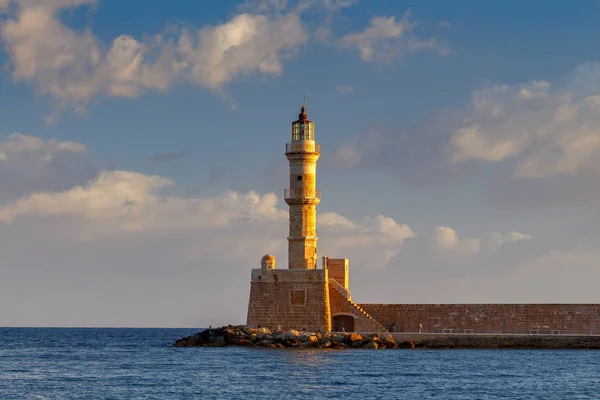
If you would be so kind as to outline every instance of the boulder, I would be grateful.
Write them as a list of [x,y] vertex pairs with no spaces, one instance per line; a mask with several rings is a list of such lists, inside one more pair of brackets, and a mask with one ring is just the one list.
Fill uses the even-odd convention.
[[382,344],[385,343],[381,340],[379,336],[372,338],[371,340],[378,344],[378,346],[384,345]]
[[274,336],[270,334],[257,333],[257,339],[258,341],[263,340],[274,340]]
[[234,330],[227,330],[224,334],[223,336],[225,341],[228,345],[238,345],[235,343],[237,343],[241,340],[249,342],[252,342],[251,337],[253,336],[247,334],[242,330],[232,329]]
[[337,333],[329,335],[329,339],[334,345],[339,343],[343,343],[345,339],[348,334],[340,333]]
[[298,346],[301,342],[299,338],[292,338],[290,339],[285,339],[281,342],[284,346],[289,347],[298,347]]
[[277,333],[273,335],[272,340],[278,343],[283,343],[285,340],[284,334],[282,333]]
[[246,333],[248,335],[256,334],[258,330],[256,328],[252,328],[247,326],[244,326],[242,329],[244,333]]
[[254,346],[259,347],[271,347],[271,348],[275,347],[275,343],[273,341],[269,340],[260,340],[254,344]]
[[352,333],[344,337],[344,343],[347,345],[353,345],[354,342],[362,342],[363,338],[360,334],[356,333]]
[[184,338],[177,339],[173,345],[175,347],[188,347],[188,337],[184,337]]
[[298,339],[300,335],[301,335],[299,331],[292,329],[288,331],[283,333],[283,337],[285,340],[289,340]]
[[378,345],[375,341],[371,340],[361,346],[364,348],[369,349],[378,349],[379,346]]
[[306,342],[302,342],[296,345],[298,347],[315,347],[316,343],[317,342],[312,342],[308,341]]
[[236,336],[231,340],[230,344],[236,346],[252,346],[252,342],[247,339],[243,337]]
[[270,329],[265,327],[260,327],[262,328],[258,328],[256,332],[259,336],[262,335],[271,335],[272,333]]
[[302,343],[303,342],[314,343],[318,341],[317,337],[309,333],[303,333],[298,337]]
[[386,335],[382,340],[386,348],[398,348],[398,345],[392,335]]
[[311,336],[310,333],[303,332],[297,337],[303,342],[305,342],[309,340],[307,339]]
[[209,342],[204,344],[205,346],[218,347],[222,347],[226,345],[225,341],[223,336],[211,336],[209,340]]
[[206,343],[208,343],[210,339],[210,334],[209,336],[207,329],[194,335],[185,337],[180,339],[176,341],[175,346],[180,347],[190,347],[201,346]]

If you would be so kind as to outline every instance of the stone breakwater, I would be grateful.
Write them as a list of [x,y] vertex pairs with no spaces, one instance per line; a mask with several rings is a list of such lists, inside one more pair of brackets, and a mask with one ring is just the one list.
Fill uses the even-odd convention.
[[271,348],[305,348],[336,349],[356,348],[377,349],[398,348],[402,347],[407,348],[413,347],[412,343],[397,343],[391,335],[381,335],[377,333],[363,335],[356,333],[338,333],[302,332],[295,330],[271,332],[268,328],[252,328],[244,326],[225,326],[214,329],[208,329],[191,336],[178,339],[172,346],[179,347],[208,347],[241,346]]
[[399,342],[408,342],[413,343],[416,348],[447,348],[466,349],[470,348],[489,349],[600,349],[600,335],[547,335],[503,334],[428,334],[406,333],[392,333],[395,340]]
[[239,346],[273,348],[309,348],[332,349],[362,348],[369,349],[425,348],[434,349],[467,349],[471,348],[490,349],[600,349],[600,336],[570,335],[529,335],[433,334],[399,333],[388,334],[370,333],[366,334],[339,332],[335,333],[309,332],[302,332],[295,330],[271,332],[268,328],[252,328],[245,326],[233,326],[229,325],[213,329],[207,329],[194,335],[178,339],[172,346],[179,347],[212,347]]

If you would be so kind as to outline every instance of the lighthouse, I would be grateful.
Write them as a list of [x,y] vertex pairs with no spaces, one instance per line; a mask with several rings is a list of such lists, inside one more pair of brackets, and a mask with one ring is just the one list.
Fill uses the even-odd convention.
[[316,269],[317,265],[316,208],[320,201],[320,190],[316,189],[316,171],[317,161],[320,155],[320,146],[314,141],[314,123],[308,119],[305,105],[303,105],[297,120],[292,123],[291,143],[286,143],[286,156],[289,162],[290,171],[289,176],[289,188],[284,190],[285,201],[289,206],[288,265],[289,269]]
[[291,123],[291,141],[286,143],[285,154],[289,162],[289,185],[284,190],[284,199],[289,207],[288,268],[277,269],[275,257],[269,254],[263,256],[259,268],[252,269],[247,321],[247,325],[266,327],[272,329],[300,329],[326,331],[331,329],[328,270],[324,268],[317,269],[316,208],[320,201],[320,192],[316,187],[316,167],[320,154],[320,146],[314,140],[314,123],[308,119],[305,103],[301,108],[298,119]]
[[289,186],[284,191],[284,199],[289,207],[288,268],[277,269],[275,256],[268,254],[263,256],[259,268],[252,269],[247,319],[247,325],[253,327],[265,327],[272,330],[289,329],[328,332],[333,328],[338,331],[352,331],[357,330],[365,332],[386,331],[384,327],[352,300],[349,289],[348,268],[348,259],[342,258],[323,257],[322,268],[317,268],[316,208],[320,201],[321,195],[320,190],[316,188],[316,169],[321,147],[315,141],[314,123],[308,119],[305,103],[301,108],[298,119],[292,122],[291,141],[286,144],[285,154],[289,162]]

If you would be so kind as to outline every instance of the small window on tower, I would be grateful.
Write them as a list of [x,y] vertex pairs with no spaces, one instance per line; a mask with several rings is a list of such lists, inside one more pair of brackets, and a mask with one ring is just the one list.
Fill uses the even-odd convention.
[[303,180],[303,176],[302,175],[298,175],[297,178],[298,181],[302,181]]
[[291,305],[300,306],[304,306],[306,303],[306,291],[304,290],[291,290],[290,293],[290,303]]

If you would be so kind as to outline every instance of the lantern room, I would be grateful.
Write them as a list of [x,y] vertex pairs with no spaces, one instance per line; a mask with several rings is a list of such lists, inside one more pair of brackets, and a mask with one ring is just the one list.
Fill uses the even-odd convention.
[[314,140],[314,123],[307,119],[306,107],[302,105],[301,111],[299,115],[299,120],[292,122],[292,141]]

